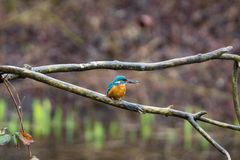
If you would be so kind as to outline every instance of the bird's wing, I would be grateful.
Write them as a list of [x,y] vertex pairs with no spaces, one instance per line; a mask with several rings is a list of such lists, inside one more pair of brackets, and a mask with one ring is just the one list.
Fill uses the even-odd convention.
[[107,90],[107,94],[113,86],[114,85],[112,81],[108,86]]

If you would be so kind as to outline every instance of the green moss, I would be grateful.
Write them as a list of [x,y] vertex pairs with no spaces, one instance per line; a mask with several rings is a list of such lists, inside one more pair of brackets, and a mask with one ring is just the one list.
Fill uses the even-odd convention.
[[[183,127],[184,131],[184,148],[187,149],[191,149],[192,145],[193,131],[193,129],[191,125],[188,121],[185,120],[184,123],[184,129]],[[192,107],[186,107],[186,112],[190,112],[191,114],[192,110]]]

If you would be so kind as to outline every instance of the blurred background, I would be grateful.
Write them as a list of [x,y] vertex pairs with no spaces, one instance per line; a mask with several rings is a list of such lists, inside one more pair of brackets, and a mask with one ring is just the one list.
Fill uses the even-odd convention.
[[[234,47],[233,54],[240,53],[240,19],[239,15],[240,2],[232,0],[204,0],[200,1],[180,0],[123,0],[119,1],[109,0],[21,0],[0,0],[0,64],[22,66],[26,64],[34,66],[63,63],[82,63],[100,60],[115,60],[141,62],[154,62],[206,52],[230,45]],[[28,79],[12,81],[22,101],[25,128],[33,135],[35,142],[32,147],[33,152],[39,159],[78,160],[93,159],[143,159],[164,159],[168,160],[185,159],[225,159],[222,155],[207,142],[185,122],[180,119],[147,114],[143,115],[123,110],[87,99]],[[117,75],[124,75],[129,78],[141,81],[137,86],[128,86],[127,96],[123,99],[133,102],[163,107],[173,104],[175,109],[193,112],[205,109],[208,113],[207,117],[230,123],[236,123],[231,94],[231,83],[232,61],[215,60],[199,64],[195,64],[163,70],[146,72],[126,71],[100,70],[72,73],[65,73],[51,74],[50,76],[105,94],[108,83]],[[240,135],[236,132],[201,123],[201,124],[213,138],[229,151],[233,159],[239,159]],[[0,102],[0,128],[8,127],[11,132],[18,130],[17,116],[13,104],[2,83],[1,85]],[[0,147],[1,159],[7,160],[20,159],[26,159],[26,148],[20,150],[11,145]]]

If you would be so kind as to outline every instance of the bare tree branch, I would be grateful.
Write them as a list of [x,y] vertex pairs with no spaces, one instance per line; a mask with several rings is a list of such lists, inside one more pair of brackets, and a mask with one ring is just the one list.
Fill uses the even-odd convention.
[[234,61],[233,66],[232,81],[232,91],[233,99],[234,107],[237,119],[240,125],[240,107],[239,103],[238,88],[238,70],[239,66],[237,65],[239,65],[237,61]]
[[[11,66],[0,66],[0,71],[7,73],[18,74],[23,77],[27,77],[47,84],[76,94],[93,99],[97,101],[98,101],[124,109],[131,108],[131,106],[134,106],[134,108],[138,108],[140,106],[144,107],[144,112],[150,113],[159,114],[167,116],[173,116],[182,118],[186,118],[185,114],[184,113],[186,112],[178,111],[172,109],[172,105],[168,107],[164,108],[154,107],[145,105],[141,105],[124,101],[116,101],[111,99],[100,93],[84,88],[55,79],[40,73],[29,70],[28,69]],[[240,126],[233,125],[214,120],[207,118],[201,116],[201,117],[195,119],[204,122],[224,128],[232,129],[233,130],[240,131]]]
[[204,117],[200,117],[199,119],[195,119],[197,120],[208,123],[214,125],[219,126],[217,127],[225,128],[237,131],[240,131],[240,126],[238,126],[222,122],[214,120]]
[[[227,47],[221,48],[214,51],[202,54],[198,54],[196,55],[179,58],[176,58],[159,62],[151,63],[128,62],[114,61],[95,61],[87,63],[77,64],[62,64],[48,65],[36,67],[32,67],[28,65],[23,66],[30,70],[46,74],[52,73],[63,72],[85,71],[89,70],[100,69],[124,70],[148,71],[165,69],[178,66],[196,63],[200,63],[215,59],[220,59],[233,60],[240,61],[240,56],[227,53],[232,49],[232,45]],[[19,76],[17,75],[8,75],[8,80],[19,78]]]
[[[0,66],[0,71],[7,73],[17,74],[23,77],[25,77],[36,80],[54,87],[79,95],[95,100],[101,102],[118,107],[118,108],[127,109],[149,113],[159,114],[167,116],[173,116],[186,119],[187,117],[185,113],[187,112],[178,111],[171,108],[173,107],[171,106],[164,108],[155,107],[151,106],[132,103],[124,101],[113,100],[102,94],[85,88],[68,83],[48,76],[40,73],[36,72],[23,68],[11,66]],[[195,119],[224,128],[232,129],[233,130],[240,131],[240,126],[233,125],[221,122],[207,118],[200,116],[199,117],[195,117]]]

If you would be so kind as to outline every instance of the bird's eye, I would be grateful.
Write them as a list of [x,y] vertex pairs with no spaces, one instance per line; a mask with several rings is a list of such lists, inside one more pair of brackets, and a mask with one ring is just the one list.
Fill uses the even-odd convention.
[[125,81],[122,80],[118,80],[120,81],[115,82],[119,84]]

